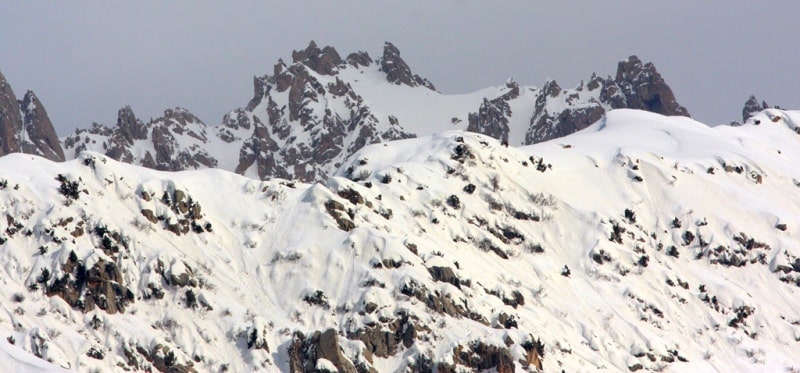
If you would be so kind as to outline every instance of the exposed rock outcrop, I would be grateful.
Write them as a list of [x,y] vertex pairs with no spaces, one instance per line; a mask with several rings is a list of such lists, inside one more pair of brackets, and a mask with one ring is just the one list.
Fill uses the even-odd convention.
[[[562,97],[562,90],[556,81],[552,80],[545,83],[535,102],[534,114],[531,120],[531,124],[526,134],[525,143],[530,144],[565,136],[585,128],[600,119],[606,110],[603,104],[595,99],[581,100],[580,94],[582,90],[575,90],[578,92],[566,92]],[[614,91],[604,89],[599,95],[607,94]],[[609,97],[613,98],[615,94],[611,93]]]
[[52,124],[43,105],[32,91],[27,91],[22,100],[18,100],[13,90],[4,75],[0,71],[0,156],[11,153],[20,152],[38,155],[54,161],[61,161],[65,159],[64,154]]
[[[750,95],[748,99],[744,104],[742,111],[742,123],[748,122],[746,121],[755,114],[766,109],[773,108],[773,106],[771,106],[765,101],[758,102],[758,101],[754,95]],[[774,108],[781,109],[777,106],[774,106]]]
[[332,363],[336,368],[338,372],[345,373],[357,373],[358,371],[352,362],[344,356],[338,341],[338,335],[334,329],[328,329],[323,332],[317,331],[307,337],[303,334],[299,332],[295,332],[289,350],[289,367],[291,372],[304,373],[309,373],[316,372],[317,364],[320,359],[324,359]]
[[608,77],[603,79],[594,74],[585,86],[583,82],[573,90],[562,89],[554,80],[546,82],[536,100],[535,107],[525,138],[525,144],[531,144],[565,136],[583,129],[601,119],[605,112],[611,109],[626,108],[644,110],[668,116],[689,116],[688,111],[676,101],[674,94],[651,62],[644,63],[636,56],[631,56],[627,59],[619,62],[615,78]]
[[615,82],[621,89],[626,99],[626,108],[644,110],[668,116],[690,116],[686,108],[678,104],[672,91],[651,62],[643,63],[637,56],[633,55],[626,61],[620,61],[618,65]]
[[48,159],[56,161],[63,161],[65,157],[58,138],[51,122],[43,105],[32,91],[28,90],[22,101],[19,102],[21,111],[23,116],[24,126],[28,140],[22,146],[24,152],[34,154],[40,155]]
[[381,70],[386,74],[388,81],[394,84],[400,84],[412,87],[423,86],[435,91],[435,88],[431,82],[411,72],[411,70],[404,60],[400,56],[400,52],[392,43],[386,42],[384,46],[383,55],[380,61]]
[[326,75],[333,75],[335,68],[343,62],[338,53],[333,47],[327,46],[320,50],[312,39],[305,50],[299,51],[293,51],[292,56],[294,63],[301,63],[319,74]]
[[48,296],[59,296],[71,306],[79,309],[84,313],[92,311],[96,307],[110,314],[124,312],[126,305],[133,302],[134,298],[133,292],[123,285],[124,281],[118,265],[112,262],[99,261],[89,268],[72,253],[63,267],[64,275],[60,278],[49,281],[49,275],[42,274],[37,280],[45,284]]
[[509,131],[509,119],[512,113],[508,102],[518,97],[520,93],[520,88],[517,82],[509,81],[506,85],[508,91],[500,96],[491,100],[484,99],[477,113],[470,113],[468,117],[468,124],[467,131],[479,133],[498,139],[507,144]]

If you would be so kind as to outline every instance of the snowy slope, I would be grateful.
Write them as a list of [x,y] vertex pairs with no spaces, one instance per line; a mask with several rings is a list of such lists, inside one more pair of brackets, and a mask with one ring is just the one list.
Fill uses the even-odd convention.
[[[344,371],[459,371],[493,369],[500,371],[628,371],[783,371],[800,368],[800,249],[800,205],[796,204],[800,174],[799,112],[766,110],[739,127],[708,127],[692,120],[618,109],[580,133],[528,147],[509,148],[486,136],[459,131],[368,146],[349,157],[326,183],[304,184],[282,180],[260,181],[218,170],[169,173],[134,167],[88,151],[66,164],[18,154],[0,158],[3,186],[0,190],[1,285],[0,333],[27,352],[72,370],[302,371],[338,369]],[[3,352],[0,365],[19,355],[15,347],[5,346]]]

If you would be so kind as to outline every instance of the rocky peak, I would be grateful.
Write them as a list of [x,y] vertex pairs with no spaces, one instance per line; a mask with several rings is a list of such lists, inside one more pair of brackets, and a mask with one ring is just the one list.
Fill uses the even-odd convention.
[[[304,50],[292,52],[293,64],[287,65],[281,60],[274,66],[273,75],[254,78],[254,95],[247,107],[234,110],[227,114],[223,120],[224,127],[217,132],[217,137],[228,144],[236,140],[243,140],[239,153],[239,162],[233,168],[234,172],[256,176],[263,179],[274,177],[291,178],[307,181],[322,180],[336,165],[336,160],[352,153],[369,143],[411,137],[410,133],[405,133],[396,118],[391,116],[376,116],[348,82],[337,76],[339,69],[371,65],[374,61],[365,51],[349,54],[345,63],[333,47],[319,48],[313,40]],[[275,96],[274,92],[288,93]]]
[[[637,79],[643,72],[643,64],[639,57],[635,55],[629,56],[627,61],[623,60],[619,61],[615,81],[631,81]],[[648,67],[647,72],[656,71],[651,63],[647,63]]]
[[615,81],[625,94],[628,108],[645,110],[669,116],[677,115],[682,116],[690,116],[686,108],[678,104],[672,91],[651,62],[643,64],[639,57],[632,55],[627,60],[619,61]]
[[168,125],[172,123],[178,124],[181,126],[185,126],[189,123],[197,123],[203,127],[207,126],[201,120],[188,110],[184,108],[177,107],[173,109],[168,109],[164,111],[163,117],[159,119],[164,121]]
[[119,130],[118,134],[129,144],[133,144],[133,140],[140,140],[147,139],[148,130],[144,123],[135,116],[131,107],[129,106],[125,106],[118,111],[118,116],[116,126]]
[[554,98],[560,94],[562,89],[559,85],[556,80],[549,80],[545,82],[542,88],[543,95]]
[[600,87],[603,83],[603,79],[598,77],[596,73],[592,73],[592,74],[587,84],[586,83],[586,88],[590,91],[592,91]]
[[23,143],[23,150],[27,153],[32,153],[40,155],[48,159],[56,161],[63,161],[65,158],[57,135],[45,109],[33,91],[28,90],[23,98],[19,103],[23,117],[26,134],[30,142]]
[[370,65],[373,61],[367,52],[363,51],[360,51],[349,54],[346,58],[347,63],[354,67],[365,66]]
[[[576,89],[563,89],[553,80],[546,81],[536,99],[530,127],[526,133],[525,144],[531,144],[565,136],[585,128],[601,119],[607,110],[625,108],[644,110],[664,115],[672,115],[689,116],[688,110],[678,104],[671,89],[665,82],[652,63],[644,63],[639,57],[632,55],[627,60],[619,61],[615,78],[608,77],[604,79],[593,73],[587,84],[582,83]],[[600,89],[600,96],[586,93]],[[548,112],[548,107],[552,110],[556,107],[561,108],[558,112]],[[551,101],[555,105],[548,105]]]
[[386,75],[389,82],[398,85],[406,85],[412,87],[423,86],[435,91],[435,86],[426,79],[412,73],[410,68],[400,56],[399,50],[391,42],[385,42],[382,59],[381,57],[380,62],[381,69]]
[[[269,92],[270,87],[269,82],[269,76],[266,75],[262,76],[253,76],[254,93],[253,97],[247,105],[247,109],[252,111],[261,101]],[[275,65],[274,69],[276,75],[280,73],[286,67],[282,60],[279,60],[279,63]]]
[[0,143],[0,155],[3,155],[19,151],[19,135],[22,124],[22,119],[16,97],[10,85],[8,84],[4,76],[0,71]]
[[754,95],[750,95],[748,99],[744,104],[742,111],[742,123],[746,122],[750,117],[759,112],[765,109],[771,108],[766,101],[762,101],[760,104]]
[[54,129],[42,104],[32,91],[27,91],[22,101],[18,101],[14,92],[4,75],[0,72],[0,155],[22,151],[26,153],[38,155],[54,161],[64,161],[64,155]]
[[335,69],[343,62],[337,51],[332,46],[327,46],[320,50],[312,39],[305,50],[299,51],[293,51],[292,56],[294,63],[302,63],[316,72],[323,75],[335,75]]

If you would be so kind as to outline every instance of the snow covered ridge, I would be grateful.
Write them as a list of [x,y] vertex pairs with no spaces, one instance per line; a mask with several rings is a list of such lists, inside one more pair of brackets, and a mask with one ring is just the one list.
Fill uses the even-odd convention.
[[208,168],[219,168],[260,179],[279,177],[309,182],[325,180],[346,159],[365,145],[459,129],[484,134],[514,145],[536,143],[567,135],[587,127],[601,118],[610,109],[633,108],[669,115],[689,116],[688,111],[678,103],[670,88],[651,63],[645,63],[635,56],[619,62],[615,76],[603,77],[593,74],[586,84],[582,82],[573,89],[562,89],[556,81],[547,81],[542,88],[522,86],[510,79],[505,84],[465,94],[448,95],[437,92],[430,81],[413,73],[395,46],[386,42],[381,57],[373,59],[365,52],[356,52],[343,57],[331,46],[320,48],[312,41],[305,49],[293,51],[291,64],[279,59],[271,74],[255,77],[253,98],[244,106],[226,113],[219,126],[208,126],[184,108],[167,109],[162,117],[145,122],[137,118],[130,107],[121,108],[115,125],[94,124],[58,140],[42,104],[32,96],[19,101],[0,74],[0,155],[20,151],[60,161],[77,157],[84,150],[96,151],[116,160],[156,169],[173,171]]
[[[0,158],[0,263],[0,337],[0,367],[39,369],[45,361],[73,371],[429,371],[496,370],[500,372],[609,370],[616,371],[783,371],[800,369],[800,263],[799,236],[800,136],[796,134],[800,112],[767,110],[753,116],[743,126],[711,128],[687,118],[671,118],[635,110],[616,110],[584,131],[556,140],[517,149],[481,135],[460,131],[367,146],[348,158],[326,183],[306,184],[278,179],[261,181],[218,170],[163,172],[122,164],[98,153],[84,152],[75,160],[57,164],[32,155],[14,154]],[[20,349],[43,360],[40,365],[21,354]]]

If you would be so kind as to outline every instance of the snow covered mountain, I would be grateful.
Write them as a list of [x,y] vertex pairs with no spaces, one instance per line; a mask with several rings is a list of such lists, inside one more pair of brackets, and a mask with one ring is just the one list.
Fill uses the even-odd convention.
[[555,80],[546,82],[542,89],[522,86],[512,80],[503,85],[461,95],[440,94],[429,81],[413,73],[393,44],[386,43],[381,57],[373,60],[366,52],[352,53],[343,59],[333,47],[319,48],[313,41],[303,50],[293,52],[291,65],[280,61],[273,67],[273,74],[254,77],[254,96],[247,105],[226,114],[221,125],[210,128],[184,109],[167,110],[163,116],[146,124],[137,119],[129,107],[120,110],[117,124],[112,127],[97,124],[62,139],[68,158],[77,157],[83,149],[100,152],[114,159],[161,170],[180,170],[216,167],[260,179],[279,177],[310,182],[323,180],[341,165],[343,161],[367,144],[428,135],[446,130],[458,129],[481,133],[514,145],[531,144],[567,135],[595,123],[608,109],[633,108],[668,115],[689,116],[687,110],[678,104],[671,90],[651,63],[644,63],[634,55],[619,63],[615,77],[601,78],[593,74],[589,82],[572,89],[562,89]]
[[[58,164],[33,155],[13,154],[0,158],[0,207],[0,297],[0,370],[153,371],[234,371],[453,372],[479,370],[513,371],[797,371],[800,367],[800,249],[800,205],[796,204],[800,179],[800,112],[766,109],[738,127],[709,127],[685,117],[668,117],[637,110],[612,110],[583,131],[558,139],[520,148],[502,146],[500,141],[478,134],[456,131],[366,146],[345,159],[324,183],[307,184],[277,179],[261,181],[220,170],[162,172],[121,163],[99,153],[83,151],[73,160]],[[197,137],[212,137],[193,128]]]

